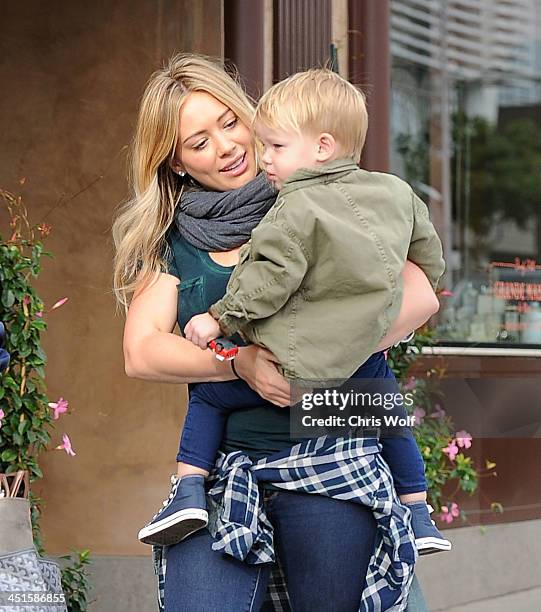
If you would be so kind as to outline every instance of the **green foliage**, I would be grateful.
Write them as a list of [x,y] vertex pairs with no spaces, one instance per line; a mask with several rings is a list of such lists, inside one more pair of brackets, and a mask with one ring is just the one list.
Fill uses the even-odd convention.
[[510,121],[501,126],[497,126],[480,117],[467,117],[463,112],[453,115],[453,137],[455,152],[453,163],[454,168],[453,195],[455,203],[459,207],[467,189],[469,204],[469,218],[465,220],[477,235],[483,236],[490,228],[496,218],[514,221],[524,229],[531,218],[539,216],[539,194],[541,190],[541,129],[534,121],[522,118]]
[[[481,117],[468,117],[463,111],[452,115],[453,158],[451,162],[453,199],[455,217],[470,227],[479,239],[488,233],[496,219],[514,221],[522,228],[526,228],[531,220],[540,218],[539,195],[541,188],[541,127],[531,119],[517,118],[499,125],[494,124]],[[418,190],[421,184],[430,184],[429,171],[429,159],[430,145],[428,132],[417,137],[402,132],[395,137],[395,148],[401,156],[404,166],[404,178]],[[467,204],[467,218],[463,218]]]
[[66,563],[62,569],[62,586],[65,597],[68,612],[86,612],[88,605],[87,599],[90,588],[89,577],[87,567],[91,562],[89,558],[90,550],[84,550],[82,551],[73,551],[72,554],[61,557]]
[[41,238],[46,232],[29,226],[21,200],[4,191],[0,192],[10,214],[12,235],[7,240],[0,234],[0,319],[4,322],[7,332],[6,348],[12,357],[9,368],[0,375],[0,405],[5,414],[0,431],[0,472],[11,473],[20,470],[28,470],[32,481],[43,476],[38,463],[38,456],[50,443],[50,429],[52,418],[45,392],[44,371],[46,357],[41,344],[41,334],[47,327],[41,315],[44,306],[31,283],[41,270],[41,259],[51,255],[43,249]]
[[[50,445],[53,416],[46,393],[45,376],[46,356],[42,347],[41,334],[48,328],[43,316],[44,304],[31,283],[41,273],[42,257],[51,257],[50,253],[44,250],[43,241],[52,229],[46,224],[31,226],[28,221],[27,212],[20,198],[0,189],[0,197],[9,215],[11,235],[7,238],[0,234],[0,319],[6,326],[6,348],[11,357],[8,369],[0,375],[0,407],[4,414],[0,431],[0,472],[11,473],[21,470],[28,470],[31,483],[43,476],[38,460],[39,456]],[[65,557],[69,562],[62,571],[62,584],[70,612],[79,612],[87,609],[86,594],[89,588],[85,567],[89,562],[89,550],[77,553],[77,558]],[[41,555],[44,551],[39,522],[43,500],[30,493],[31,520],[35,547]]]
[[434,332],[426,326],[417,330],[412,340],[407,343],[401,343],[391,349],[388,353],[387,357],[389,366],[393,371],[398,380],[404,380],[407,376],[409,370],[421,354],[424,346],[431,346],[433,343]]
[[402,157],[404,165],[404,178],[409,183],[417,190],[420,183],[429,184],[429,147],[427,142],[423,139],[416,139],[409,134],[401,133],[396,136],[395,140],[396,150]]
[[[443,506],[449,507],[459,490],[471,495],[477,490],[480,475],[485,471],[476,467],[464,448],[452,459],[443,451],[455,440],[456,430],[451,420],[444,412],[439,403],[442,399],[439,382],[445,372],[434,369],[427,370],[422,377],[408,376],[410,369],[421,355],[423,347],[433,345],[433,332],[425,327],[417,332],[412,342],[407,344],[401,344],[389,351],[388,360],[390,366],[402,384],[403,392],[413,393],[414,403],[409,413],[422,416],[422,422],[415,425],[413,431],[424,461],[428,488],[428,501],[439,512]],[[486,464],[491,466],[488,471],[494,468],[495,464]],[[449,492],[449,486],[454,487],[453,491]],[[442,497],[445,489],[446,498]]]

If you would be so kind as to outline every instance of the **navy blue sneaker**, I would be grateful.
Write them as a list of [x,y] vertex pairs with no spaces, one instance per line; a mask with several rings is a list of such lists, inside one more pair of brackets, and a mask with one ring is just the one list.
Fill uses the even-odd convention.
[[188,475],[180,479],[175,475],[171,475],[172,486],[169,498],[163,502],[163,506],[147,525],[139,531],[138,538],[143,543],[162,546],[176,544],[208,524],[204,484],[204,477],[200,475]]
[[419,555],[423,555],[452,550],[452,543],[443,537],[442,533],[436,528],[434,521],[430,520],[430,514],[434,509],[425,502],[417,502],[412,504],[406,504],[411,512],[411,523],[415,538],[416,545]]

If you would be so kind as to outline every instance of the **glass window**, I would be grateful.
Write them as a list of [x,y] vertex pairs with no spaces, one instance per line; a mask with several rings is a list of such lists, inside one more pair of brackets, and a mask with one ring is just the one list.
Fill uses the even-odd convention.
[[391,170],[411,183],[430,208],[432,218],[443,240],[447,269],[443,285],[452,295],[443,299],[445,305],[440,314],[437,331],[440,341],[460,344],[541,346],[541,0],[391,0],[392,101],[391,106]]

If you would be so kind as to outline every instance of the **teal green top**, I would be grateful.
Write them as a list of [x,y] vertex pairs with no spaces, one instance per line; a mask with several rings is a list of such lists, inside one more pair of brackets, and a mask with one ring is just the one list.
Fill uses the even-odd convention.
[[[170,251],[165,258],[168,273],[180,279],[178,287],[178,304],[177,321],[181,332],[192,316],[207,311],[209,307],[223,297],[226,291],[226,287],[234,266],[221,266],[212,259],[207,252],[194,247],[181,237],[174,224],[168,232],[167,241]],[[303,440],[290,438],[289,409],[271,406],[267,404],[233,412],[228,418],[221,447],[222,452],[242,451],[254,461],[289,448]]]

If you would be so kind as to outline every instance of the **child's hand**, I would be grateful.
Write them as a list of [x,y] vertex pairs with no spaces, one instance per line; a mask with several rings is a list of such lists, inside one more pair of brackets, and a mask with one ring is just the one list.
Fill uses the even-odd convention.
[[184,333],[187,339],[198,346],[202,349],[206,349],[210,341],[221,335],[221,331],[218,323],[209,313],[193,316],[184,329]]

